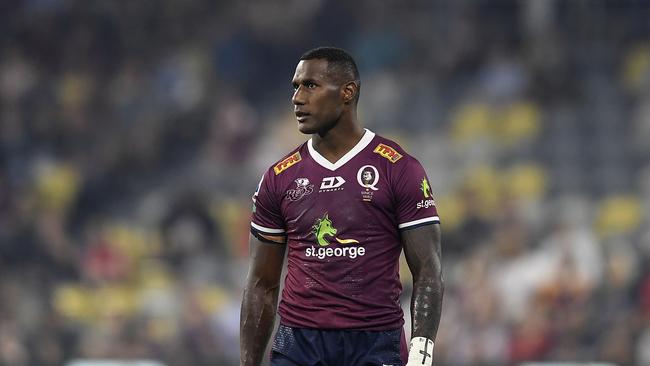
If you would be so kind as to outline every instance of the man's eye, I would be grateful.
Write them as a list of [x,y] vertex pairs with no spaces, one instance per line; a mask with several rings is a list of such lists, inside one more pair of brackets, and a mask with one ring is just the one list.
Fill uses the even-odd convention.
[[310,89],[312,89],[316,87],[316,84],[312,83],[306,83],[306,86]]

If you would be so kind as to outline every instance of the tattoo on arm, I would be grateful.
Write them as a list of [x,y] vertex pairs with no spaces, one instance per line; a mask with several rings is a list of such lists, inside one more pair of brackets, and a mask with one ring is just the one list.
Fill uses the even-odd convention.
[[413,291],[411,304],[412,337],[425,337],[435,341],[441,315],[444,286],[441,267],[441,238],[439,225],[433,224],[402,231],[402,238],[405,256],[413,277]]

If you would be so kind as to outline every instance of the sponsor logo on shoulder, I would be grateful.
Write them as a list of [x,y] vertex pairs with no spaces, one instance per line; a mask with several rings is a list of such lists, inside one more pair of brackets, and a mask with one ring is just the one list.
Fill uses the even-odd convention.
[[380,143],[374,150],[373,152],[378,154],[387,159],[393,163],[395,163],[400,159],[402,158],[402,155],[399,153],[393,148],[389,146],[382,143]]
[[424,178],[423,178],[421,182],[420,189],[423,193],[424,199],[417,203],[417,209],[424,208],[428,208],[434,206],[435,206],[435,202],[433,198],[432,192],[430,186],[426,177]]
[[292,166],[301,161],[301,156],[299,152],[295,152],[295,153],[286,158],[274,166],[274,171],[276,175],[280,174],[282,172]]
[[424,208],[428,208],[436,205],[433,199],[428,199],[430,200],[421,200],[421,201],[417,203],[417,209]]

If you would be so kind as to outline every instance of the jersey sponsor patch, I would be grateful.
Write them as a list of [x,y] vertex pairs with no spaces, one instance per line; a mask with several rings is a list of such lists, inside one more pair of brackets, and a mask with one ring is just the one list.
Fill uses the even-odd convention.
[[322,180],[319,193],[320,192],[329,192],[342,190],[345,188],[341,187],[346,183],[345,179],[340,176],[335,176],[333,177],[326,177]]
[[301,161],[301,156],[299,152],[297,152],[286,158],[274,166],[274,171],[276,175],[280,174],[282,172],[292,166]]
[[432,197],[431,187],[430,186],[426,177],[424,178],[423,178],[420,186],[420,190],[422,191],[425,198],[429,198]]
[[349,244],[353,243],[358,245],[359,241],[355,239],[341,239],[335,235],[339,232],[334,226],[327,212],[323,217],[316,220],[316,222],[312,228],[312,232],[316,237],[317,242],[319,246],[326,246],[330,245],[329,239],[326,237],[331,237],[341,244]]
[[[358,240],[351,238],[341,238],[337,235],[339,232],[326,212],[323,217],[317,219],[312,229],[312,233],[315,235],[316,241],[314,247],[308,247],[305,251],[305,257],[314,257],[323,260],[327,258],[338,257],[346,257],[352,259],[366,255],[366,249],[362,246]],[[335,242],[342,246],[329,247]]]
[[434,206],[435,206],[435,202],[433,198],[433,194],[432,193],[431,188],[426,177],[424,177],[421,182],[420,187],[420,189],[423,193],[424,199],[419,202],[418,202],[416,206],[418,210],[422,208],[428,208]]
[[378,154],[392,162],[392,163],[396,163],[398,160],[402,158],[402,155],[398,153],[395,149],[389,146],[382,143],[380,143],[374,150],[373,152]]

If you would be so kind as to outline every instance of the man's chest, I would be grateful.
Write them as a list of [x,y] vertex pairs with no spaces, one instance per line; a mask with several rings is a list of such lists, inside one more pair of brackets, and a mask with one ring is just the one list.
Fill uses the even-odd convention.
[[292,176],[288,177],[281,188],[282,199],[281,204],[282,214],[286,221],[288,231],[309,231],[326,217],[335,221],[338,226],[347,230],[366,227],[378,218],[389,217],[393,210],[393,201],[390,186],[385,172],[375,165],[367,163],[358,163],[333,171],[322,169],[312,169],[308,167],[296,170]]

